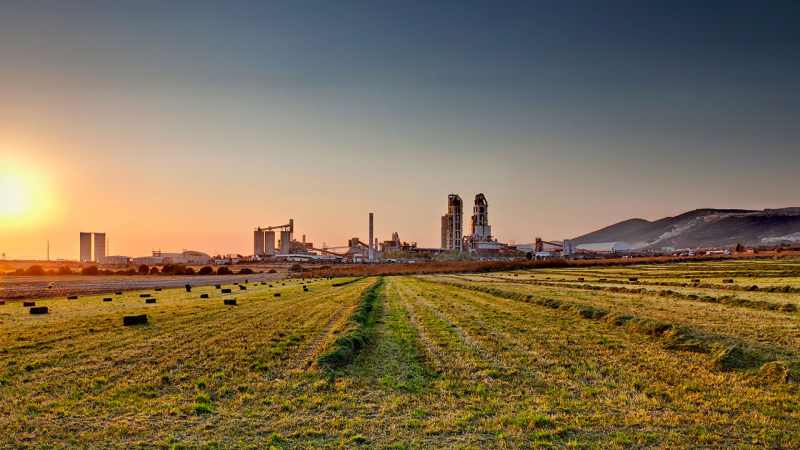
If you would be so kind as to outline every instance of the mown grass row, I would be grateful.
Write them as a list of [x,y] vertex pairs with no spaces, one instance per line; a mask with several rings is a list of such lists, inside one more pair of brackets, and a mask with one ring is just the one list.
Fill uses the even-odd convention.
[[730,295],[716,297],[708,295],[687,294],[667,289],[658,291],[641,288],[629,288],[622,286],[601,286],[589,284],[562,282],[554,282],[531,280],[520,280],[505,278],[495,278],[503,281],[549,287],[560,287],[583,290],[630,294],[645,294],[682,300],[721,304],[729,306],[742,307],[753,309],[788,312],[798,312],[798,307],[793,303],[782,303],[759,300],[744,299]]
[[621,284],[642,285],[668,287],[688,287],[737,291],[776,293],[800,293],[800,287],[794,287],[789,285],[781,286],[766,286],[733,284],[734,278],[723,278],[723,284],[713,283],[704,283],[693,277],[691,282],[679,282],[675,281],[671,282],[661,281],[646,281],[638,280],[634,281],[617,279],[612,278],[610,279],[598,279],[597,282],[611,282]]
[[367,277],[357,277],[350,280],[334,283],[333,282],[332,287],[340,287],[355,283],[362,280]]
[[317,360],[318,367],[328,370],[334,370],[343,367],[352,362],[358,352],[368,344],[371,338],[371,332],[374,324],[373,313],[375,305],[379,298],[380,292],[384,282],[381,276],[377,281],[364,291],[357,307],[348,320],[348,329],[333,342],[329,350],[320,356]]
[[671,350],[711,354],[711,366],[717,370],[726,371],[761,367],[760,372],[766,377],[775,381],[800,381],[800,361],[786,361],[787,356],[767,349],[757,349],[738,339],[728,336],[710,335],[688,326],[645,317],[617,313],[605,309],[579,303],[555,299],[534,297],[533,295],[507,291],[493,287],[470,285],[454,282],[428,280],[422,279],[425,281],[488,294],[502,298],[529,303],[533,303],[548,308],[571,312],[580,317],[586,319],[601,321],[611,325],[622,327],[629,332],[650,336],[661,340],[665,348]]

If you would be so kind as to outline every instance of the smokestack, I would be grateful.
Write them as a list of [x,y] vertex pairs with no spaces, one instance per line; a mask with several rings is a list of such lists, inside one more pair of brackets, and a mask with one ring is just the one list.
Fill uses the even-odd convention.
[[369,241],[368,239],[369,247],[369,261],[373,261],[374,259],[374,255],[373,232],[373,221],[374,215],[371,211],[369,214]]

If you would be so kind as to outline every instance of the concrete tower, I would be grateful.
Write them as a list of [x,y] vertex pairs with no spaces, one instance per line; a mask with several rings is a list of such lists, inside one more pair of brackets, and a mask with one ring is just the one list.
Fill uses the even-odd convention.
[[485,242],[491,240],[491,228],[488,219],[488,202],[483,193],[480,193],[475,196],[471,227],[471,240],[474,242]]
[[106,233],[94,233],[94,262],[100,262],[106,255]]
[[275,231],[270,230],[265,232],[265,240],[264,244],[265,248],[265,255],[269,256],[273,256],[275,253]]
[[442,225],[442,248],[459,252],[463,251],[463,203],[460,197],[456,194],[450,194],[448,197],[448,211],[442,218],[441,227]]
[[80,232],[80,262],[90,262],[92,259],[92,233],[86,232]]
[[265,233],[261,228],[257,228],[254,232],[254,256],[265,256]]

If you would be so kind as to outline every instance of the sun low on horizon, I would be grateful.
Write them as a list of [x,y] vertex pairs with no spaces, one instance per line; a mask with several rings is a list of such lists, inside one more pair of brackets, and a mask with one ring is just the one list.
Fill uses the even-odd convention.
[[53,210],[55,202],[46,175],[43,170],[37,170],[28,163],[8,158],[0,160],[0,228],[10,228],[29,227],[42,223]]

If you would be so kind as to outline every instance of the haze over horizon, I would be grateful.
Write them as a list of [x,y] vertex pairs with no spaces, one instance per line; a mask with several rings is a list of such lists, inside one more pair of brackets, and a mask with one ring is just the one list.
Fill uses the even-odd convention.
[[375,212],[376,237],[387,240],[393,232],[424,247],[438,246],[440,221],[450,192],[461,194],[467,220],[475,193],[486,193],[492,230],[502,241],[531,242],[536,235],[553,240],[577,236],[629,218],[657,219],[702,207],[756,209],[800,206],[796,179],[800,153],[800,6],[795,2],[672,2],[668,3],[610,2],[602,8],[589,2],[444,2],[418,4],[379,2],[80,2],[53,2],[6,2],[0,9],[0,247],[8,258],[44,258],[46,239],[52,242],[51,258],[78,258],[78,231],[106,231],[111,254],[144,255],[153,249],[252,254],[252,228],[295,220],[297,233],[320,245],[344,245],[350,236],[367,237],[367,212]]

